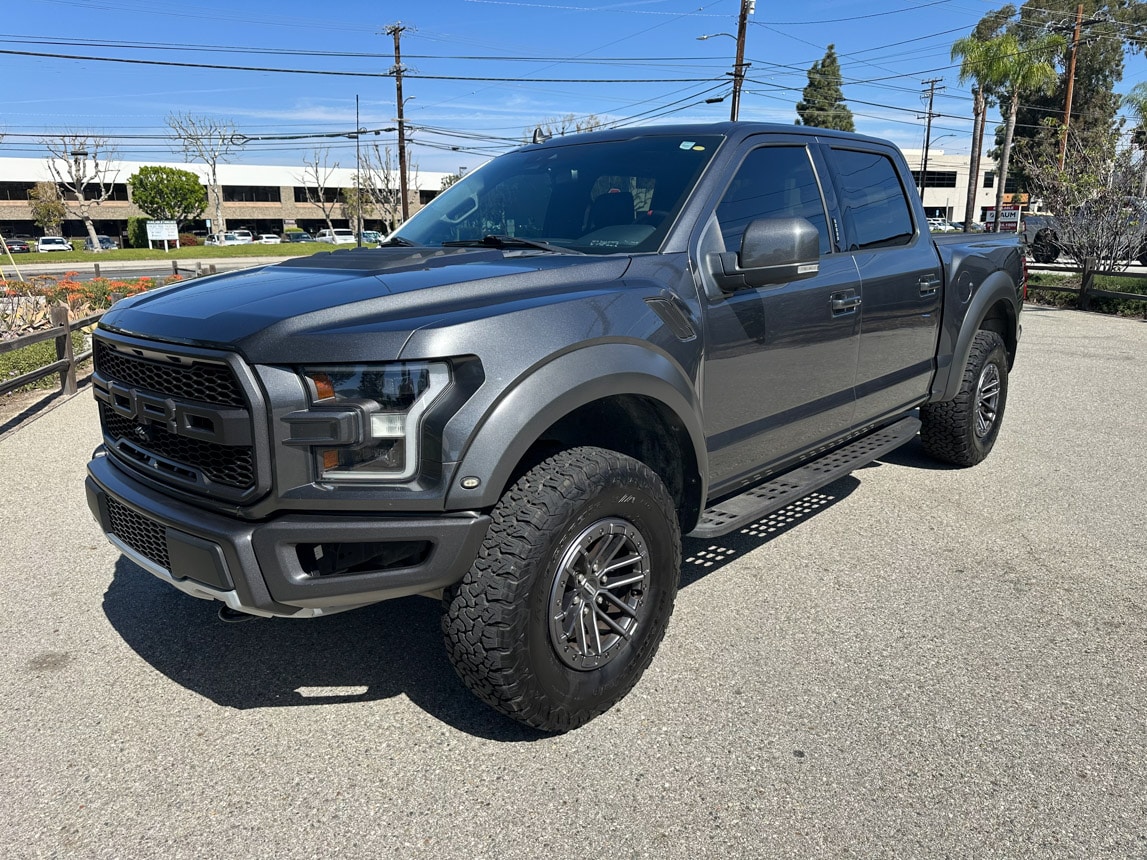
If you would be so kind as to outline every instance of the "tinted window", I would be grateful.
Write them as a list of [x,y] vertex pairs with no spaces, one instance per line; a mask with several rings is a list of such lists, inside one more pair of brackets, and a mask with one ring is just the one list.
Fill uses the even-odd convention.
[[838,176],[842,213],[850,234],[853,249],[860,249],[904,245],[911,241],[914,234],[914,226],[905,192],[891,159],[882,154],[849,150],[833,150],[832,154]]
[[717,208],[717,216],[727,251],[738,250],[746,226],[753,220],[772,217],[804,217],[815,226],[820,236],[820,251],[823,255],[831,249],[824,207],[819,187],[806,148],[798,146],[761,147],[751,152],[742,164]]
[[555,142],[510,153],[465,176],[413,216],[395,235],[421,245],[479,242],[489,234],[538,240],[592,254],[647,252],[657,250],[699,176],[722,140],[714,136],[685,137],[651,134],[625,140],[573,143]]

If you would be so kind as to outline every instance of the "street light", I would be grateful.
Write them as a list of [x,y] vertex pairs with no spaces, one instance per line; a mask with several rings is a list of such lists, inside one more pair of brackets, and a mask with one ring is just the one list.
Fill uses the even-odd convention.
[[755,11],[755,0],[741,0],[737,36],[725,32],[706,34],[696,38],[703,41],[718,36],[725,36],[736,39],[736,55],[732,74],[733,80],[733,86],[730,113],[730,121],[737,121],[739,114],[740,96],[746,69],[750,64],[744,63],[744,52],[746,35],[747,17]]

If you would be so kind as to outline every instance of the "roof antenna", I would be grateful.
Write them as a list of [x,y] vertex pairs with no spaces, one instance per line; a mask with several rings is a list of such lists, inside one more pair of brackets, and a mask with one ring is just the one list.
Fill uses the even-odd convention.
[[551,138],[553,136],[544,133],[540,127],[536,127],[533,133],[532,140],[533,145],[543,143]]

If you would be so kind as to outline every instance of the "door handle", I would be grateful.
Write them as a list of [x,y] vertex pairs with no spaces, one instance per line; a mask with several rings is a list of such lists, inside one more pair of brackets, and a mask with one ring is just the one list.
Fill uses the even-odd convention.
[[921,277],[918,281],[919,292],[921,296],[928,296],[935,295],[942,283],[939,277],[933,274]]
[[855,310],[862,302],[861,297],[856,295],[842,295],[838,294],[833,296],[831,300],[831,308],[834,315],[846,313]]

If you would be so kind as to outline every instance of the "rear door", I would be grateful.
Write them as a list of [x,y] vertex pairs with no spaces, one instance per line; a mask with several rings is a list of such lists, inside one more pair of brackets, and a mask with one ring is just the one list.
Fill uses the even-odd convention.
[[696,266],[708,300],[705,314],[706,352],[702,383],[702,396],[710,460],[711,494],[718,495],[799,453],[838,436],[851,426],[854,410],[853,387],[859,343],[860,283],[852,256],[840,252],[830,231],[825,195],[833,192],[822,180],[807,137],[771,135],[746,142],[731,179],[717,200],[711,217],[694,240],[694,259],[702,263],[707,253],[738,250],[745,225],[758,218],[800,216],[814,225],[820,235],[819,274],[803,280],[725,293],[709,278],[705,264]]
[[887,147],[855,145],[843,142],[825,147],[825,155],[836,178],[845,248],[855,263],[862,282],[863,300],[856,380],[856,424],[861,425],[885,418],[917,405],[927,397],[935,367],[935,356],[939,331],[943,268],[923,219],[917,223],[906,178],[893,151]]

